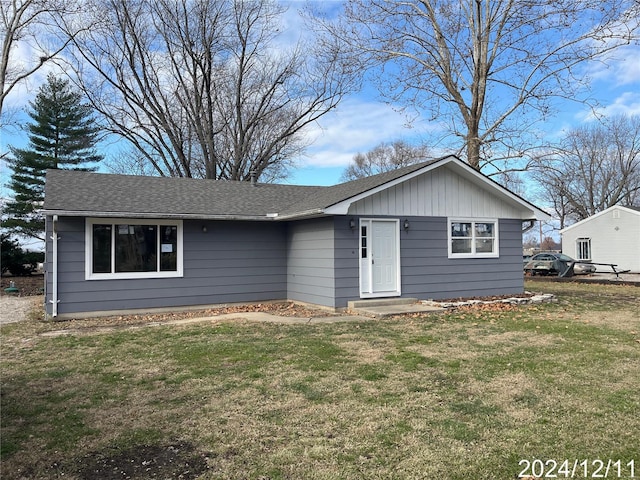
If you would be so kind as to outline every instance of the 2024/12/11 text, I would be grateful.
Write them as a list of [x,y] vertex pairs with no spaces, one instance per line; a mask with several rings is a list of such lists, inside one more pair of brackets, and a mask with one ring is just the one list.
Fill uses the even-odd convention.
[[560,460],[522,459],[517,463],[522,469],[518,474],[518,478],[578,478],[605,478],[632,479],[636,478],[635,473],[635,460],[626,461],[609,459],[607,460],[596,459],[592,460],[585,459],[579,460]]

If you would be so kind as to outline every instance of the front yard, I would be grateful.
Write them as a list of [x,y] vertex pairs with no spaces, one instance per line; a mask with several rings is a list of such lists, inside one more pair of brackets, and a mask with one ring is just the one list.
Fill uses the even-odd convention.
[[[314,325],[265,324],[236,321],[95,333],[88,329],[72,336],[48,337],[41,334],[61,327],[36,320],[2,327],[2,390],[1,401],[2,479],[62,478],[71,479],[151,478],[256,479],[508,479],[526,471],[526,459],[550,471],[555,460],[557,478],[590,478],[598,464],[593,460],[616,461],[623,478],[640,477],[640,287],[535,282],[527,285],[530,290],[557,294],[555,303],[530,306],[468,309],[442,315],[403,317],[354,323]],[[577,472],[559,470],[566,459],[568,467],[580,462]]]

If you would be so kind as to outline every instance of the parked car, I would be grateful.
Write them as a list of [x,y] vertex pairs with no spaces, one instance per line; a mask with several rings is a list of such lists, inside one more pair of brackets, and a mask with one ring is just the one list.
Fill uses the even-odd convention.
[[588,274],[595,273],[596,271],[596,266],[593,265],[589,263],[583,262],[579,262],[574,265],[574,273],[577,274]]
[[574,274],[584,274],[596,272],[596,267],[587,263],[579,262],[568,256],[560,253],[550,252],[544,252],[534,255],[524,266],[525,273],[532,275],[562,275],[566,273],[572,264]]

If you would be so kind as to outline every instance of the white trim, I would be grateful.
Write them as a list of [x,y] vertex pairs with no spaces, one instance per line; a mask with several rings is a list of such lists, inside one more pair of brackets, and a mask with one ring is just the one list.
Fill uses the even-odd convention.
[[[575,253],[574,258],[577,260],[592,261],[591,246],[591,237],[578,237],[575,241]],[[589,254],[588,258],[584,258],[580,255],[582,248],[581,250],[580,244],[584,244],[582,243],[586,244],[586,248]]]
[[[480,258],[499,258],[499,220],[496,218],[485,218],[477,217],[473,218],[463,217],[452,217],[447,219],[448,256],[449,259]],[[494,244],[495,248],[493,252],[489,253],[475,253],[475,234],[473,234],[471,243],[472,249],[472,253],[452,253],[452,242],[453,238],[451,234],[451,223],[470,223],[474,224],[479,223],[493,223],[495,226],[494,237]],[[472,226],[472,232],[476,231]]]
[[85,211],[79,210],[53,210],[43,209],[38,211],[47,215],[52,215],[56,214],[60,216],[71,217],[87,217],[107,219],[114,218],[141,219],[148,219],[152,220],[165,219],[192,220],[231,220],[254,221],[264,221],[276,219],[279,215],[270,213],[265,216],[259,215],[225,215],[219,214],[215,215],[195,214],[184,213],[174,214],[156,213],[134,212],[124,212],[120,211],[116,212]]
[[52,215],[52,234],[50,238],[52,242],[52,297],[50,301],[52,305],[52,317],[55,318],[58,316],[58,305],[59,301],[58,296],[58,243],[59,237],[57,231],[57,226],[59,219],[58,215]]
[[[85,219],[85,280],[140,279],[165,278],[172,278],[183,277],[183,221],[176,219],[171,220],[161,219],[111,218],[101,217],[91,217]],[[114,225],[118,224],[139,225],[177,225],[177,267],[176,271],[159,271],[159,265],[156,271],[148,272],[115,272],[115,242],[111,241],[111,273],[93,273],[92,269],[93,261],[93,224],[105,224],[105,223]],[[112,235],[115,235],[115,227],[112,231]],[[161,248],[159,242],[157,248]],[[161,260],[158,255],[158,262]]]
[[594,219],[607,214],[613,210],[618,209],[631,214],[640,215],[640,211],[618,205],[614,205],[604,210],[582,220],[565,228],[560,230],[559,233],[562,234],[574,228],[582,225]]
[[[380,218],[359,218],[358,245],[359,271],[359,290],[360,298],[377,298],[401,296],[401,270],[400,237],[400,219]],[[396,290],[380,292],[373,292],[373,286],[372,249],[373,243],[372,234],[374,231],[373,222],[380,222],[393,223],[395,226],[395,231],[396,235],[395,239],[396,247],[395,257],[396,271]],[[361,241],[362,237],[361,233],[363,224],[367,225],[367,268],[365,273],[368,275],[367,281],[368,291],[364,292],[363,275],[363,269],[362,246]]]

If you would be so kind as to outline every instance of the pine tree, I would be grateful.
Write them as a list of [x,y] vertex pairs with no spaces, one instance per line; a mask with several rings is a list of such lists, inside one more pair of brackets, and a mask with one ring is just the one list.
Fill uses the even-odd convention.
[[44,239],[44,219],[38,210],[42,207],[44,200],[44,188],[46,169],[96,170],[92,165],[102,160],[102,155],[97,154],[95,147],[98,140],[99,129],[92,114],[91,107],[83,103],[81,94],[71,89],[68,81],[49,74],[46,85],[41,86],[34,101],[29,103],[31,108],[27,113],[33,121],[26,126],[29,136],[29,143],[25,149],[10,147],[11,155],[9,163],[13,170],[9,185],[14,193],[14,200],[6,203],[5,212],[6,220],[2,222],[3,227],[14,234],[26,237]]

